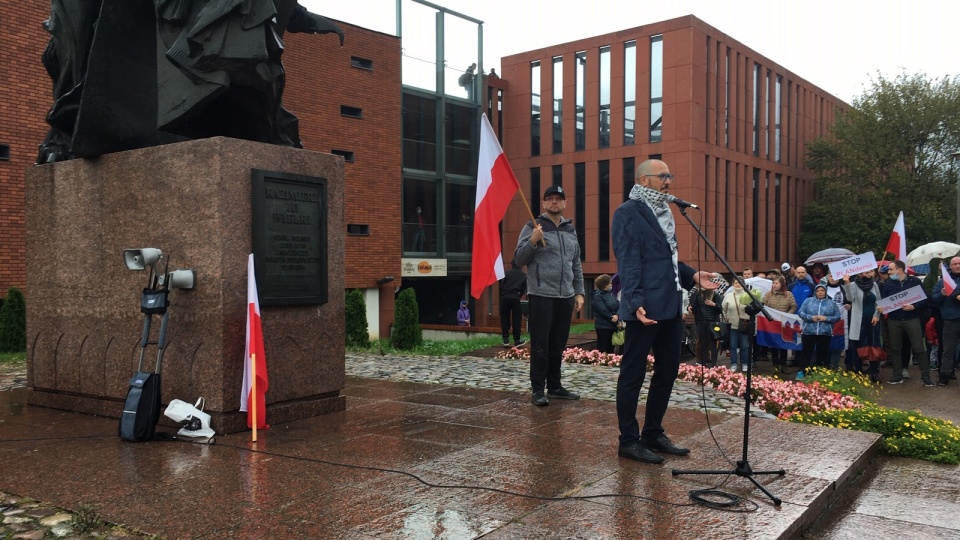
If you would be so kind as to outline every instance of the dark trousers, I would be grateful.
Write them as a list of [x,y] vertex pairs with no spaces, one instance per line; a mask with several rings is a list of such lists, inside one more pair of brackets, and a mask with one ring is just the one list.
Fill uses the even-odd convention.
[[509,336],[509,332],[512,327],[514,343],[520,342],[522,312],[520,298],[500,298],[500,318],[503,341],[507,343]]
[[816,352],[816,366],[821,367],[829,367],[830,353],[829,349],[832,335],[812,335],[804,334],[801,336],[802,342],[802,347],[799,366],[799,370],[803,371],[811,365],[810,361]]
[[615,330],[609,329],[595,328],[597,336],[597,351],[604,353],[613,353],[614,349],[612,342],[612,337]]
[[[654,438],[664,433],[662,423],[671,395],[673,386],[679,370],[681,342],[683,333],[683,321],[679,316],[672,319],[660,321],[656,324],[647,326],[637,321],[627,321],[626,326],[622,360],[617,384],[616,403],[621,445],[630,445],[642,438]],[[655,358],[655,367],[648,390],[648,395],[645,410],[645,422],[641,433],[636,415],[640,391],[646,375],[647,357],[651,350]]]
[[717,324],[716,322],[698,321],[695,324],[697,329],[698,337],[699,355],[698,357],[701,363],[708,366],[715,366],[717,362],[719,349],[719,342],[714,336],[713,329]]
[[528,327],[531,339],[530,381],[533,392],[542,392],[546,386],[547,391],[561,388],[561,371],[562,355],[568,339],[575,298],[552,298],[533,295],[528,295],[529,304]]
[[942,359],[939,365],[939,376],[942,378],[952,375],[955,367],[954,362],[955,362],[957,346],[960,339],[960,320],[943,320],[943,338],[941,342],[942,355]]
[[[925,377],[929,377],[929,361],[923,351],[923,345],[922,328],[918,319],[900,320],[887,319],[887,324],[890,340],[889,344],[890,350],[888,357],[894,370],[892,375],[894,379],[901,377],[901,371],[909,366],[903,362],[902,354],[904,350],[911,351],[919,359],[921,374]],[[908,337],[910,349],[904,347],[904,337]]]

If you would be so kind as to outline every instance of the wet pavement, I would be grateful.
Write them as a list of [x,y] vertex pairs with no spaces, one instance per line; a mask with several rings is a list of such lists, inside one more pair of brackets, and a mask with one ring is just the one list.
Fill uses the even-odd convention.
[[[610,400],[616,369],[566,364],[563,381],[586,399],[538,408],[528,404],[526,363],[476,358],[348,357],[347,411],[270,428],[253,444],[246,433],[219,437],[215,446],[183,442],[124,443],[116,437],[116,420],[26,406],[26,388],[0,392],[0,491],[30,497],[66,509],[93,508],[103,519],[167,538],[791,538],[812,527],[813,538],[960,538],[960,496],[956,490],[960,469],[913,460],[877,458],[876,435],[751,418],[749,459],[755,470],[784,468],[788,474],[756,477],[784,502],[778,509],[745,479],[732,476],[672,476],[672,469],[732,469],[742,450],[742,402],[707,392],[708,415],[696,400],[700,388],[680,382],[664,424],[674,441],[692,448],[689,458],[668,457],[665,465],[647,465],[616,458],[616,415]],[[958,387],[924,388],[916,375],[906,384],[883,389],[882,404],[891,396],[922,408],[925,398],[956,414]],[[741,505],[722,511],[690,503],[689,491],[721,485],[718,489],[745,498]],[[0,373],[0,388],[16,386],[16,375]],[[815,519],[835,502],[835,510],[814,526]]]

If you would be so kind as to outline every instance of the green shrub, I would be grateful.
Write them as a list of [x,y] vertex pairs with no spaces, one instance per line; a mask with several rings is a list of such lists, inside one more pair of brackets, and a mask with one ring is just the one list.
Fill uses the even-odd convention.
[[346,326],[346,345],[368,347],[369,345],[369,335],[364,298],[363,293],[359,290],[353,290],[347,293],[345,306]]
[[8,292],[0,311],[0,352],[7,353],[26,352],[26,313],[25,300],[21,291],[15,287],[11,287]]
[[401,350],[412,350],[422,343],[422,332],[419,322],[419,314],[415,291],[411,288],[407,288],[400,293],[396,301],[394,325],[391,341],[394,347]]

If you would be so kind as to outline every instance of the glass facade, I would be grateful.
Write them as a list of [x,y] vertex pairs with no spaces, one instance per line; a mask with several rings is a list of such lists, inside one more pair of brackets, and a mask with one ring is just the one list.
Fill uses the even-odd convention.
[[650,143],[662,141],[663,105],[663,35],[655,35],[650,38],[650,64],[651,68],[650,79],[650,122],[649,139]]
[[403,147],[402,151],[404,168],[428,171],[436,171],[437,165],[437,119],[436,114],[437,102],[435,98],[427,97],[404,92],[402,113],[403,117],[402,131]]
[[753,140],[752,151],[755,156],[759,156],[760,110],[760,65],[755,63],[753,71]]
[[473,227],[474,200],[476,193],[476,185],[467,183],[447,182],[445,192],[445,225],[444,230],[446,252],[464,253],[468,255],[472,251],[471,246]]
[[610,146],[611,109],[610,107],[611,67],[610,65],[611,57],[610,46],[605,46],[600,48],[600,57],[599,120],[599,148],[606,148]]
[[403,183],[403,252],[434,255],[439,252],[439,244],[437,234],[438,227],[437,218],[439,211],[438,198],[439,182],[433,179],[413,178],[406,178]]
[[477,112],[475,108],[447,102],[445,111],[444,124],[445,133],[444,142],[444,156],[447,173],[469,176],[475,176],[477,168],[472,147],[473,134],[477,131]]
[[623,202],[625,202],[629,197],[630,192],[635,184],[635,157],[623,158],[622,169]]
[[563,130],[562,121],[563,83],[563,56],[553,57],[553,153],[562,153],[562,134]]
[[575,151],[585,150],[585,104],[586,82],[586,51],[580,51],[575,54]]
[[636,41],[629,41],[624,44],[624,145],[633,145],[635,141],[636,105]]
[[775,104],[775,135],[774,148],[775,154],[774,158],[777,163],[781,162],[781,118],[782,76],[777,76],[776,81]]
[[539,167],[535,167],[530,169],[530,193],[529,202],[533,216],[538,216],[541,212],[540,208],[541,194],[541,171]]

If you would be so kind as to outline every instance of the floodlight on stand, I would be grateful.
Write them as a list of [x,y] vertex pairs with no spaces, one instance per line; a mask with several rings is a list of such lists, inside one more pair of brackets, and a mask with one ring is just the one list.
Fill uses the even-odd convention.
[[125,249],[123,253],[126,266],[129,270],[139,271],[151,267],[163,258],[162,250],[155,248],[141,248],[137,249]]

